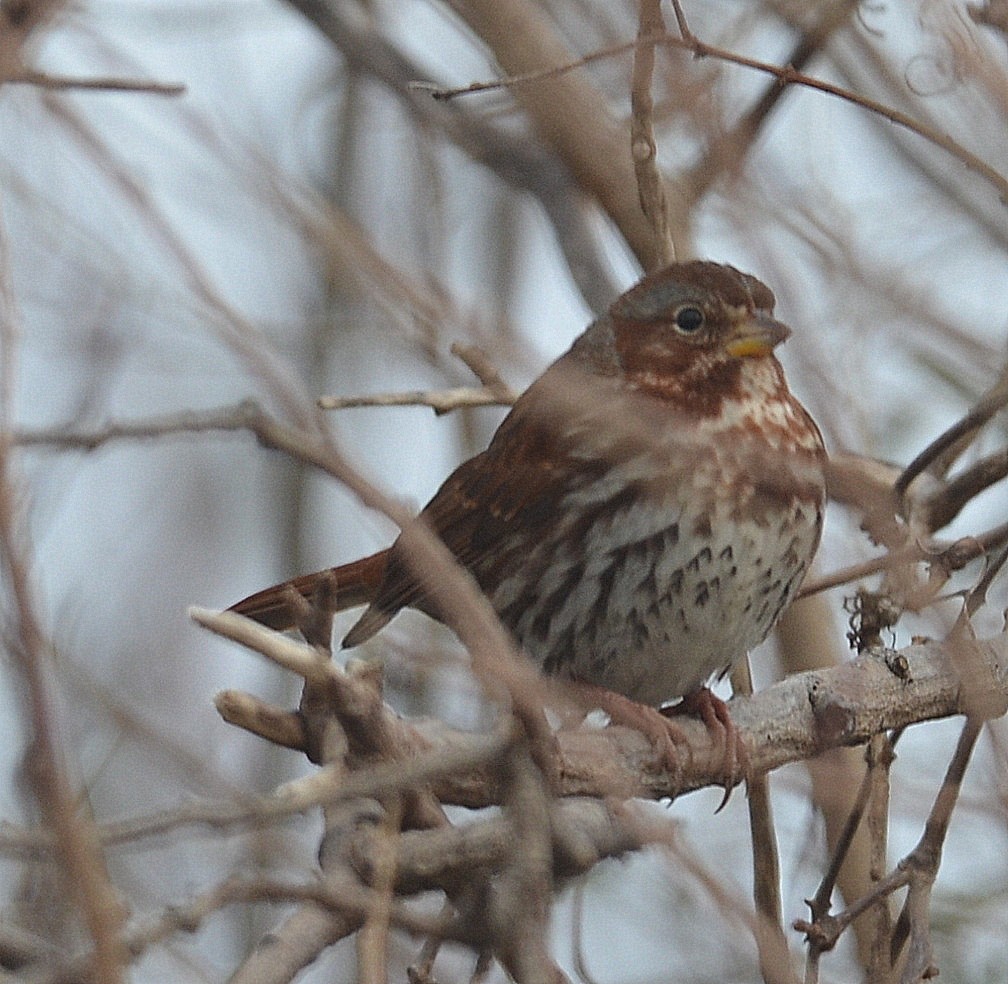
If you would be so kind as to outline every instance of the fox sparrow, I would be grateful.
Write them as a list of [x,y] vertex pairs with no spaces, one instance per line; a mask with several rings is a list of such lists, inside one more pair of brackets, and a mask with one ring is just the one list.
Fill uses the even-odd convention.
[[[548,674],[563,676],[652,708],[682,696],[707,694],[703,684],[763,640],[797,590],[819,542],[824,504],[824,446],[816,424],[790,392],[773,350],[790,332],[771,315],[776,299],[764,283],[729,266],[700,261],[677,264],[648,276],[618,299],[519,399],[485,450],[456,468],[423,511],[423,516],[475,579],[525,652]],[[395,544],[371,557],[274,586],[237,603],[233,610],[279,630],[293,625],[295,592],[310,598],[322,578],[335,609],[368,606],[342,644],[355,647],[378,631],[405,605],[439,616]]]

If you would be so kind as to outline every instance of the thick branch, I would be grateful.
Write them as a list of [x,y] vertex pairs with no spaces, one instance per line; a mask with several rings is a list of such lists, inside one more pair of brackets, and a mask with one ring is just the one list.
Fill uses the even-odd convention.
[[[913,723],[963,713],[990,716],[1003,713],[1008,700],[1008,635],[984,641],[960,640],[907,647],[895,661],[891,652],[868,653],[838,667],[796,674],[753,697],[732,700],[732,714],[747,749],[750,769],[758,774],[791,762],[808,759],[833,746],[861,744],[876,734]],[[723,751],[700,722],[684,719],[679,723],[687,736],[690,753],[674,775],[664,768],[644,734],[618,726],[595,730],[584,727],[561,731],[556,735],[558,791],[563,795],[666,797],[723,782]],[[436,756],[472,740],[436,721],[402,721],[386,706],[382,730],[398,748],[398,757]],[[444,773],[432,785],[442,802],[479,807],[499,802],[498,769],[494,767]],[[271,659],[271,633],[236,616],[198,612],[202,625],[249,644]],[[282,639],[284,653],[277,658],[290,669],[297,664],[290,640]],[[333,686],[354,686],[353,678],[340,679],[328,665],[324,670]],[[305,666],[319,672],[316,652],[305,645]],[[356,774],[355,795],[369,795],[358,783],[364,776]],[[978,694],[987,698],[986,706],[978,707]]]

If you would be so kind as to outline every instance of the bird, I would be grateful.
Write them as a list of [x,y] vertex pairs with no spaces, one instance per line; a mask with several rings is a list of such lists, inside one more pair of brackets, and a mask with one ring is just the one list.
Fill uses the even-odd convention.
[[[697,260],[674,263],[645,277],[614,301],[517,400],[484,450],[456,467],[420,514],[474,579],[522,651],[548,676],[571,680],[611,699],[597,702],[608,710],[636,707],[654,712],[681,699],[695,702],[710,727],[731,722],[723,703],[706,685],[763,641],[796,594],[820,542],[824,514],[826,449],[818,426],[790,390],[775,351],[791,330],[774,317],[775,295],[760,280],[729,265]],[[230,609],[279,631],[294,627],[298,594],[336,610],[367,606],[342,642],[348,649],[369,640],[406,606],[441,617],[396,540],[391,546],[363,559],[276,584],[233,605]]]

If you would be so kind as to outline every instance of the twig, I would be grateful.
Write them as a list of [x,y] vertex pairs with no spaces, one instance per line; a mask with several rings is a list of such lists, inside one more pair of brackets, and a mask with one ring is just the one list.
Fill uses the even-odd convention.
[[[788,89],[781,78],[773,77],[762,95],[728,132],[716,136],[704,156],[691,170],[685,181],[690,190],[691,197],[695,200],[715,182],[727,165],[738,167],[765,122]],[[847,22],[859,5],[853,0],[824,5],[821,19],[810,29],[802,31],[800,38],[784,64],[795,71],[802,72],[807,64],[819,53],[833,34]],[[689,29],[679,0],[672,0],[683,38],[696,45],[698,41]]]
[[[414,80],[409,83],[410,90],[425,93],[437,102],[449,102],[463,96],[499,91],[556,78],[592,64],[633,52],[643,40],[639,37],[636,41],[623,42],[603,47],[559,65],[509,75],[505,78],[473,82],[461,87],[444,87],[430,81]],[[648,40],[661,41],[662,36]]]
[[510,402],[514,402],[517,397],[513,390],[505,383],[496,367],[490,360],[486,352],[479,346],[454,342],[450,347],[450,353],[460,359],[474,374],[487,389],[498,393]]
[[558,973],[550,956],[546,937],[553,894],[554,861],[556,832],[551,827],[551,799],[542,774],[536,767],[526,743],[514,745],[505,763],[503,786],[503,815],[511,824],[512,836],[504,869],[494,881],[489,894],[489,931],[494,934],[493,949],[515,981],[557,981]]
[[[902,728],[887,735],[878,735],[869,742],[867,752],[869,789],[869,806],[866,820],[871,851],[870,876],[872,884],[876,885],[884,876],[888,862],[888,850],[890,809],[891,769],[894,759],[893,750],[902,734]],[[870,981],[885,981],[889,973],[889,944],[892,934],[892,914],[888,899],[880,902],[870,910],[873,924],[866,970]]]
[[293,712],[280,710],[252,695],[234,690],[220,692],[215,698],[215,707],[224,721],[281,747],[303,751],[306,747],[305,725],[301,716]]
[[964,725],[943,783],[927,821],[920,842],[899,865],[899,869],[906,873],[909,890],[904,910],[894,930],[892,956],[893,962],[905,943],[909,940],[909,952],[902,979],[905,984],[914,984],[931,976],[932,955],[929,925],[926,915],[931,888],[937,873],[952,813],[958,799],[967,766],[983,723],[980,718],[968,717]]
[[1008,547],[1003,547],[997,555],[989,560],[978,582],[966,597],[965,616],[967,620],[976,614],[986,602],[988,589],[1008,561]]
[[[860,107],[914,133],[944,150],[990,184],[1002,199],[1008,198],[1008,179],[948,135],[922,123],[906,113],[839,86],[800,72],[788,65],[782,66],[747,57],[693,38],[683,38],[666,35],[658,38],[639,39],[606,49],[602,56],[613,57],[631,50],[644,43],[674,47],[689,51],[697,58],[711,57],[774,76],[782,87],[792,85],[810,88]],[[441,89],[431,91],[437,98],[448,99],[471,92],[509,87],[510,78],[459,89]],[[578,68],[584,61],[580,60],[549,69],[552,76]],[[519,78],[523,83],[535,79],[535,72]]]
[[918,542],[908,544],[902,548],[808,581],[795,597],[801,598],[910,563],[926,562],[936,571],[942,571],[946,577],[974,560],[1005,544],[1008,539],[1008,522],[979,534],[951,542],[937,539],[922,543]]
[[[898,501],[902,502],[910,485],[919,475],[945,456],[951,449],[960,450],[960,442],[969,439],[1001,409],[1008,403],[1008,367],[1004,367],[996,384],[988,390],[968,413],[920,452],[906,468],[895,483],[894,492]],[[942,469],[947,469],[951,462],[947,461],[942,464]]]
[[253,431],[269,419],[262,407],[254,400],[245,400],[238,403],[200,411],[185,411],[149,417],[142,420],[110,423],[91,428],[79,428],[69,424],[37,429],[15,431],[12,443],[26,447],[47,447],[76,449],[90,452],[116,440],[143,440],[189,433],[201,433],[218,430],[229,431]]
[[498,406],[511,406],[517,399],[519,395],[506,384],[483,350],[477,346],[452,343],[451,353],[463,361],[482,383],[482,387],[458,387],[445,390],[419,391],[379,394],[360,397],[340,397],[328,396],[319,398],[318,404],[321,409],[338,409],[371,406],[429,406],[439,415],[464,407],[493,405]]
[[794,926],[823,949],[830,949],[853,920],[905,885],[910,890],[890,941],[889,965],[894,963],[909,939],[910,947],[901,979],[902,984],[917,984],[933,975],[932,954],[927,912],[927,904],[941,858],[942,849],[953,810],[958,797],[965,770],[982,725],[981,719],[968,716],[943,783],[918,844],[874,890],[836,916],[814,923],[798,920]]
[[675,259],[675,251],[671,233],[664,181],[656,161],[657,152],[653,122],[653,103],[652,92],[655,44],[648,39],[659,36],[665,31],[659,0],[640,0],[638,42],[634,52],[631,93],[631,151],[641,208],[652,228],[655,240],[655,268],[664,267]]
[[78,90],[91,91],[141,93],[165,96],[176,96],[184,94],[188,88],[182,83],[162,83],[146,80],[135,80],[113,77],[81,77],[57,76],[43,72],[26,70],[19,73],[4,76],[3,80],[4,84],[24,84],[55,91]]
[[[871,766],[864,775],[854,803],[849,813],[843,830],[835,846],[827,869],[813,898],[807,900],[813,924],[820,927],[831,920],[830,913],[833,895],[839,874],[872,796],[876,783],[875,769],[881,766],[887,770],[894,747],[902,733],[900,728],[892,734],[885,743],[884,759],[880,754],[873,755]],[[809,950],[806,961],[806,982],[818,979],[817,967],[821,954],[834,946],[836,939],[832,936],[814,934],[809,937]]]
[[925,514],[927,526],[933,530],[941,529],[953,520],[965,505],[982,492],[1008,475],[1008,449],[1002,449],[980,459],[943,484],[941,488],[923,500],[921,507]]
[[395,906],[394,887],[397,863],[397,848],[403,816],[402,797],[394,796],[386,800],[386,809],[382,824],[377,828],[371,860],[373,900],[357,937],[358,969],[357,980],[362,984],[388,984],[388,938]]
[[391,392],[348,397],[325,396],[318,399],[318,405],[321,409],[332,410],[366,407],[417,406],[430,407],[439,416],[462,408],[484,406],[511,406],[515,400],[510,397],[503,398],[493,391],[484,387],[456,387],[443,390],[409,391]]
[[[780,886],[780,869],[778,845],[767,774],[750,771],[746,783],[753,869],[753,893],[756,912],[761,918],[756,922],[757,931],[755,936],[763,980],[772,979],[776,955],[788,951],[784,933]],[[753,696],[751,670],[748,659],[743,659],[732,669],[731,680],[734,693],[746,696]]]

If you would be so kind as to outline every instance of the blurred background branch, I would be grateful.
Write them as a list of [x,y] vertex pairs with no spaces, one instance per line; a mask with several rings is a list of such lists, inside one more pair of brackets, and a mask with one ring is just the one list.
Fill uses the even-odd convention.
[[[395,818],[424,816],[423,836],[451,838],[479,816],[370,789],[346,815],[325,814],[329,832],[363,818],[380,872],[371,891],[353,896],[344,854],[318,861],[318,812],[275,823],[190,827],[184,803],[214,804],[225,817],[342,762],[334,745],[321,771],[293,752],[311,716],[295,680],[188,626],[188,604],[225,605],[257,586],[387,545],[394,527],[302,461],[220,433],[249,426],[246,409],[340,450],[351,473],[402,498],[403,515],[427,499],[455,463],[484,446],[507,402],[642,270],[676,256],[708,256],[750,270],[771,285],[794,335],[782,352],[793,387],[818,419],[841,466],[816,575],[822,591],[793,608],[777,640],[753,657],[756,691],[797,670],[842,674],[845,603],[856,644],[905,651],[915,638],[957,639],[965,604],[980,638],[1000,639],[1008,597],[995,563],[1005,542],[1005,423],[999,404],[979,419],[1006,359],[1008,226],[1003,199],[1008,82],[1000,5],[747,2],[742,4],[256,0],[235,4],[74,4],[21,0],[0,5],[0,279],[3,286],[3,540],[9,563],[2,581],[3,816],[8,828],[0,964],[9,973],[174,979],[349,979],[362,958],[372,980],[425,968],[442,980],[466,980],[494,949],[517,977],[590,966],[598,976],[792,980],[797,965],[771,946],[756,956],[744,798],[737,794],[713,822],[717,789],[676,800],[671,814],[641,801],[617,821],[635,853],[617,866],[586,852],[578,908],[541,823],[557,806],[524,759],[482,749],[508,778],[506,804],[534,851],[519,865],[512,840],[506,877],[483,893],[449,892],[454,921],[429,897],[404,908],[391,896],[388,857],[405,849]],[[919,844],[962,726],[942,721],[906,731],[894,762],[873,742],[869,805],[853,839],[843,833],[866,768],[860,750],[836,748],[768,777],[780,857],[782,932],[794,955],[804,945],[790,925],[841,854],[833,913],[869,894]],[[921,866],[910,906],[916,944],[951,981],[1003,980],[1006,762],[1003,720],[980,730],[940,843],[941,871]],[[402,714],[437,718],[444,733],[493,733],[489,709],[452,636],[420,617],[401,616],[365,654],[384,663],[384,698]],[[876,907],[805,971],[839,979],[884,979],[898,908]],[[956,455],[928,452],[926,473],[893,489],[902,469],[946,433]],[[486,378],[451,355],[452,343],[481,347],[498,378]],[[236,720],[253,721],[286,748],[220,724],[213,698]],[[625,741],[614,732],[566,731],[562,747]],[[105,832],[137,816],[158,836],[112,839]],[[535,939],[527,955],[508,947],[508,919]],[[497,80],[502,87],[440,100],[430,94]],[[361,954],[338,927],[368,926]],[[319,396],[338,406],[370,404],[352,413],[318,413]],[[433,935],[422,955],[398,926]],[[632,134],[647,143],[641,188]],[[47,691],[26,685],[26,654]],[[254,949],[277,926],[278,948]],[[883,668],[897,690],[903,662]],[[438,950],[439,933],[467,944]],[[497,913],[486,939],[472,929]]]

